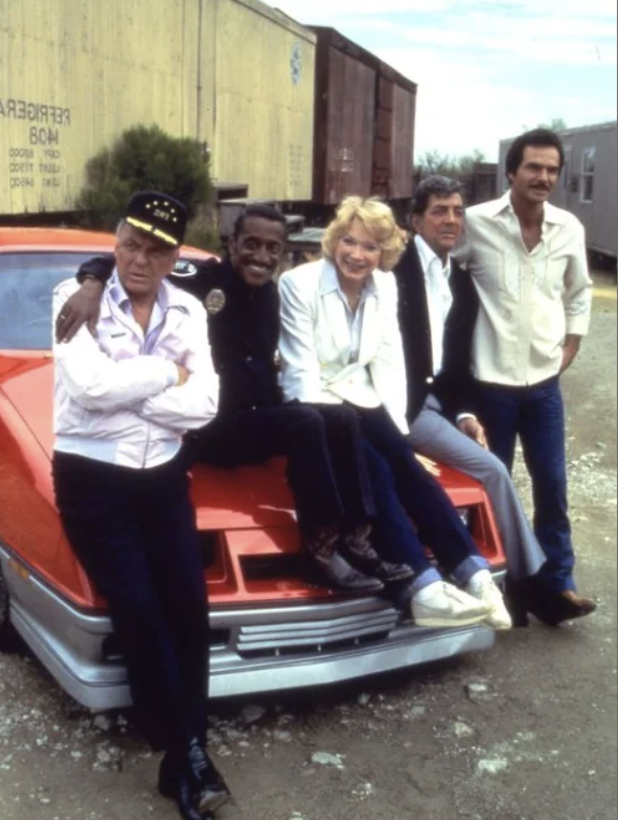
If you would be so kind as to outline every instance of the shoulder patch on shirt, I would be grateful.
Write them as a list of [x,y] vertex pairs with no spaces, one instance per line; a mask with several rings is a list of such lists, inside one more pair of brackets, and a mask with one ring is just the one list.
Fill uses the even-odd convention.
[[182,278],[188,278],[196,275],[198,270],[197,265],[190,261],[181,259],[177,261],[173,271],[172,272],[172,276]]

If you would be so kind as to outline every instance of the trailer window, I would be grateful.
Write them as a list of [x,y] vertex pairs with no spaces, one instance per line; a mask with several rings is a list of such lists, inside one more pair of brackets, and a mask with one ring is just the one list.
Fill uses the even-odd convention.
[[582,156],[582,169],[581,202],[592,202],[594,197],[595,156],[596,152],[595,147],[584,148]]
[[564,145],[565,159],[562,171],[561,182],[562,180],[562,188],[567,191],[569,191],[571,187],[571,176],[572,146],[568,145]]

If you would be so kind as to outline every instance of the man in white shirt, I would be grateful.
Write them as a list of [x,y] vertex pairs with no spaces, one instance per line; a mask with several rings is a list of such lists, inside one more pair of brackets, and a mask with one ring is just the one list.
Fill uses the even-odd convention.
[[[207,686],[208,630],[207,600],[194,511],[190,499],[186,467],[181,450],[183,433],[211,421],[217,409],[218,383],[210,355],[204,309],[197,300],[164,281],[177,260],[187,218],[185,206],[165,194],[143,191],[132,198],[119,228],[114,274],[103,292],[100,315],[93,336],[84,325],[69,343],[55,344],[55,443],[53,466],[56,499],[68,541],[101,595],[106,598],[117,638],[124,653],[136,718],[154,747],[165,751],[158,785],[163,795],[176,799],[183,818],[195,820],[219,807],[230,795],[203,749],[206,725],[204,696]],[[72,279],[59,285],[54,294],[54,318],[79,284]]]
[[500,460],[487,450],[483,427],[470,411],[471,405],[469,370],[470,343],[478,306],[478,299],[469,276],[451,258],[450,252],[461,237],[464,219],[464,208],[460,183],[442,176],[434,175],[423,180],[416,189],[412,204],[412,222],[415,234],[395,270],[399,294],[399,319],[404,347],[408,388],[408,406],[409,438],[416,452],[455,468],[481,482],[488,493],[506,554],[510,578],[519,581],[536,575],[545,558],[527,520],[507,470]]
[[524,606],[550,623],[590,614],[596,607],[594,602],[576,594],[573,573],[575,561],[568,516],[564,408],[558,379],[576,357],[582,337],[587,333],[591,307],[591,281],[588,273],[583,226],[574,215],[547,202],[564,166],[564,148],[558,135],[545,128],[521,134],[511,145],[505,162],[510,189],[502,198],[469,208],[466,214],[467,243],[456,255],[471,275],[481,303],[472,341],[472,364],[478,412],[482,417],[491,449],[511,469],[518,434],[533,485],[535,531],[547,559],[542,573],[560,600],[549,612],[541,600],[529,600]]

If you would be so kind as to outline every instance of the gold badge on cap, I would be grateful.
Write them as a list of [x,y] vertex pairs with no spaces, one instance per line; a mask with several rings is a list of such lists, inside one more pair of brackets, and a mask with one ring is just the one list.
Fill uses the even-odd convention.
[[214,315],[220,312],[224,308],[226,301],[225,293],[220,289],[212,289],[207,295],[204,301],[205,307],[209,315]]

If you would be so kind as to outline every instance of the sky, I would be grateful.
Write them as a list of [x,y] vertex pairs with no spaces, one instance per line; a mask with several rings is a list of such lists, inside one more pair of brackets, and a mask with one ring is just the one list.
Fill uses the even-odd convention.
[[375,54],[418,85],[415,157],[432,150],[457,157],[480,149],[488,161],[497,160],[499,140],[560,117],[570,128],[616,120],[617,90],[616,0],[374,0],[370,3],[362,0],[267,0],[270,4],[306,25],[330,26]]

